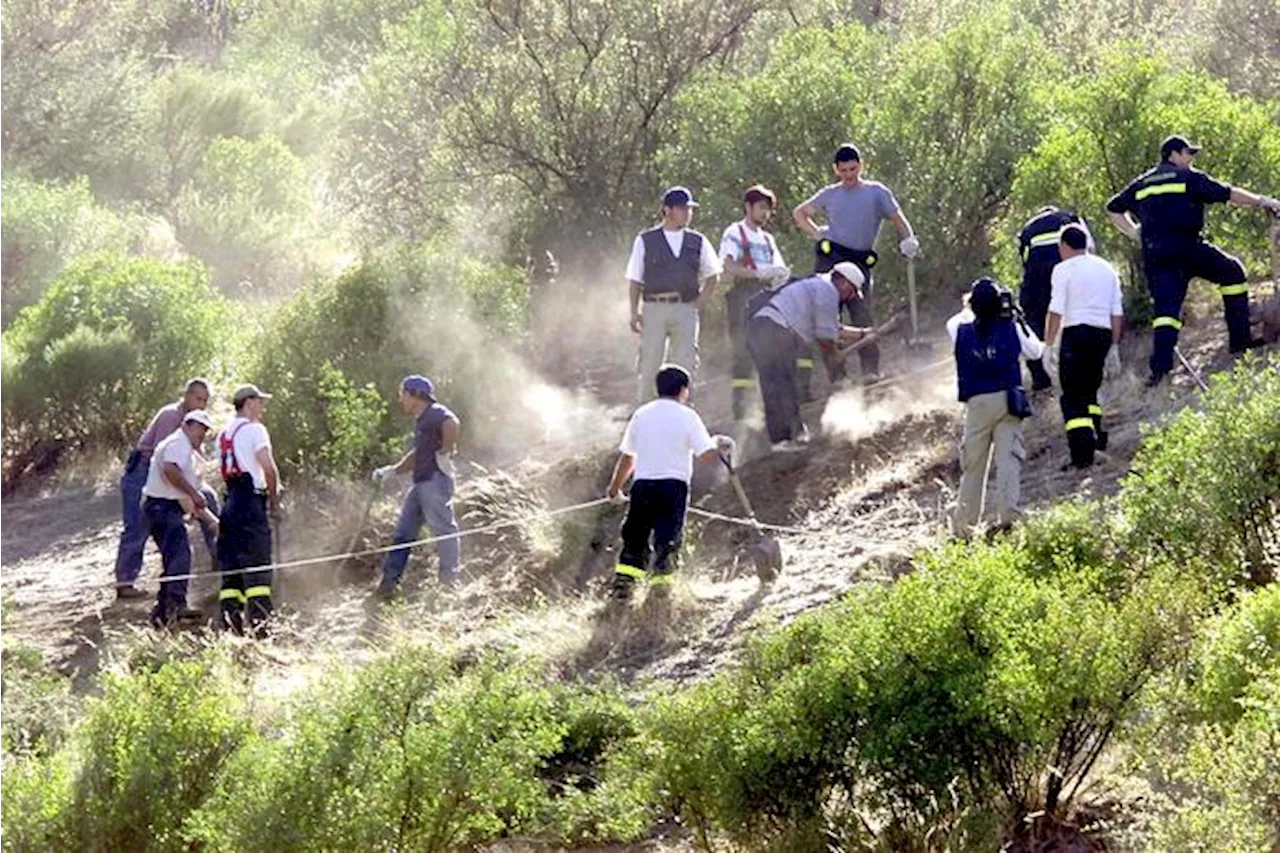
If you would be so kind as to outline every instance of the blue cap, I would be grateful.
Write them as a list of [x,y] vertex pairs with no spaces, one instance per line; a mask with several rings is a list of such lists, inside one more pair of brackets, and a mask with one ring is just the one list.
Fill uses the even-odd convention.
[[666,190],[663,195],[662,205],[670,207],[680,206],[699,207],[698,203],[694,200],[691,191],[687,188],[683,186],[675,186]]
[[434,385],[429,379],[421,375],[414,374],[405,377],[401,383],[401,388],[406,392],[419,397],[434,397]]

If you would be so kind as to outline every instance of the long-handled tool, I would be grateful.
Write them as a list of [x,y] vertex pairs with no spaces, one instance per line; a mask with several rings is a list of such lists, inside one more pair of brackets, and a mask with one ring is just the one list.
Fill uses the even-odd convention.
[[770,583],[781,573],[783,566],[783,557],[781,547],[777,540],[765,533],[756,517],[748,497],[734,466],[729,458],[722,455],[721,459],[727,469],[730,481],[746,515],[757,535],[757,541],[753,546],[751,552],[757,575],[762,583]]
[[1174,352],[1179,361],[1192,377],[1201,390],[1205,392],[1209,390],[1208,386],[1200,374],[1185,357],[1179,347],[1175,346]]
[[918,304],[914,258],[907,258],[907,277],[909,310],[910,314],[911,335],[906,343],[907,349],[918,355],[927,356],[931,354],[933,349],[932,343],[920,340],[918,325]]
[[1269,235],[1272,282],[1272,295],[1266,304],[1261,306],[1263,338],[1268,341],[1280,340],[1280,212],[1273,211]]
[[[365,505],[358,524],[349,541],[344,553],[351,554],[355,552],[357,544],[367,525],[372,509],[382,490],[382,481],[375,481],[374,487]],[[347,557],[343,562],[340,568],[345,568],[352,558]]]

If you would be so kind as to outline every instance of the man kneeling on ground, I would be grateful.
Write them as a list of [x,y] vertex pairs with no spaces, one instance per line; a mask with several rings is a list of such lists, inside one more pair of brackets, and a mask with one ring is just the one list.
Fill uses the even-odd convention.
[[[731,436],[710,436],[699,414],[687,405],[691,375],[679,366],[667,364],[658,371],[656,378],[657,399],[638,408],[628,423],[620,445],[620,453],[606,496],[620,503],[624,484],[635,473],[628,511],[621,531],[623,546],[614,577],[613,598],[623,603],[630,600],[636,583],[648,578],[655,592],[666,593],[672,581],[672,559],[679,547],[687,510],[694,457],[701,463],[732,454],[735,444]],[[654,557],[652,573],[648,572],[651,538]]]

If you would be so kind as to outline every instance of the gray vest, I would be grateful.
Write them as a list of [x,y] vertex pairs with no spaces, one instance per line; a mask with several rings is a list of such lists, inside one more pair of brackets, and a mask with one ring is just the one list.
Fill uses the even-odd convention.
[[641,233],[645,251],[643,277],[643,289],[646,294],[678,292],[684,302],[694,301],[699,293],[699,276],[703,237],[700,233],[686,229],[679,257],[673,256],[661,226]]

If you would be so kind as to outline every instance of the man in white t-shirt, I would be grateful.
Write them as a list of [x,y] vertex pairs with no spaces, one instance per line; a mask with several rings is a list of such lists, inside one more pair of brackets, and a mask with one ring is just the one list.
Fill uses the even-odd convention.
[[[1120,371],[1118,344],[1123,328],[1122,292],[1117,272],[1108,262],[1087,251],[1088,233],[1078,225],[1067,225],[1061,231],[1058,247],[1062,261],[1053,267],[1046,333],[1050,366],[1056,361],[1061,391],[1061,404],[1072,462],[1078,469],[1093,465],[1096,450],[1107,448],[1107,434],[1102,428],[1102,410],[1097,393],[1105,376],[1116,376]],[[1060,328],[1062,332],[1060,349],[1056,360],[1052,348]]]
[[723,268],[714,247],[704,235],[688,227],[697,204],[688,188],[677,186],[669,189],[662,195],[662,224],[637,235],[627,266],[632,332],[640,335],[638,396],[641,403],[652,399],[652,378],[664,362],[679,364],[692,376],[697,372],[698,360],[699,314]]
[[776,206],[776,195],[763,185],[754,185],[746,190],[743,199],[744,218],[724,229],[720,245],[720,255],[726,272],[734,278],[726,294],[728,328],[732,351],[732,409],[735,422],[741,422],[746,416],[750,394],[756,386],[754,366],[746,342],[746,310],[750,298],[763,288],[774,287],[786,280],[790,275],[773,236],[764,229]]
[[[615,571],[613,599],[623,602],[630,600],[635,584],[648,576],[655,591],[667,591],[672,579],[672,558],[678,550],[686,514],[694,459],[708,461],[733,452],[734,440],[727,436],[710,436],[699,414],[687,405],[691,376],[678,365],[663,365],[656,375],[655,386],[659,398],[639,407],[628,422],[620,447],[620,454],[606,496],[619,501],[625,484],[634,472],[628,512],[621,531],[623,546]],[[654,558],[651,576],[648,570],[651,538]]]
[[[217,519],[209,513],[199,474],[200,447],[212,423],[204,409],[195,409],[184,413],[180,427],[156,444],[149,461],[147,478],[142,491],[142,510],[152,537],[160,551],[162,560],[161,583],[150,622],[156,627],[168,627],[178,619],[197,618],[203,614],[187,607],[187,575],[191,573],[191,548],[185,520],[188,509],[200,515],[202,522],[217,530]],[[169,581],[164,579],[176,576],[180,579]]]
[[272,570],[244,571],[272,564],[272,538],[271,519],[278,516],[280,484],[268,431],[262,422],[270,395],[250,384],[236,389],[233,399],[237,415],[218,437],[221,471],[227,490],[218,545],[219,561],[224,572],[220,600],[223,627],[240,634],[248,626],[254,634],[261,636],[273,608],[271,593]]

